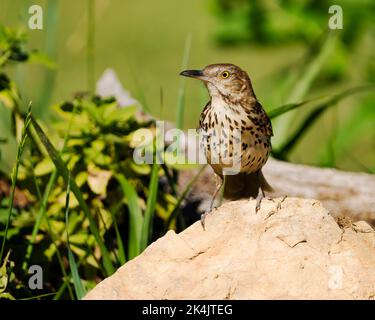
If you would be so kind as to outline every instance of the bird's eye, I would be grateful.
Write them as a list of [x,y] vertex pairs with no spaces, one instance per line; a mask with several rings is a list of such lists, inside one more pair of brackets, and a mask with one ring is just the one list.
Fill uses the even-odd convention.
[[228,78],[230,74],[229,73],[228,71],[225,71],[221,73],[221,77],[224,79]]

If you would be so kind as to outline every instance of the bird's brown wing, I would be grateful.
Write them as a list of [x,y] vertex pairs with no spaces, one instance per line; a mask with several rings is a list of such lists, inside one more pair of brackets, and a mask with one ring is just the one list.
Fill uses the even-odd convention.
[[271,136],[273,136],[273,132],[272,125],[270,119],[264,110],[261,104],[257,101],[256,103],[256,107],[258,114],[258,121],[259,125],[265,129],[265,131],[266,135]]

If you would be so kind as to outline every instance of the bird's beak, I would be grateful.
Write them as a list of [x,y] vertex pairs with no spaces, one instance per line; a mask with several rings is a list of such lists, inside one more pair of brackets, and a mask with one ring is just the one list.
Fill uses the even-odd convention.
[[185,70],[180,73],[180,75],[184,76],[189,77],[195,78],[203,80],[205,79],[203,72],[200,70]]

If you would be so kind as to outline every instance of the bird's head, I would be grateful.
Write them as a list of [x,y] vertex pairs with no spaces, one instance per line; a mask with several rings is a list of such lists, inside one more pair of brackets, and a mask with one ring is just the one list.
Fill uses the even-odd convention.
[[239,100],[255,99],[255,96],[249,77],[245,71],[238,67],[232,64],[213,64],[207,66],[201,70],[186,70],[181,72],[180,75],[195,78],[204,81],[211,97],[213,98],[218,97],[222,97],[228,100],[235,102]]

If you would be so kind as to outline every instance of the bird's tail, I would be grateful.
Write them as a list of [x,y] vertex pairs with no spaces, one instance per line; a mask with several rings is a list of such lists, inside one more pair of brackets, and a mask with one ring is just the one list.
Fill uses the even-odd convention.
[[235,175],[229,175],[225,176],[224,194],[224,198],[231,200],[234,200],[242,198],[248,198],[252,197],[255,198],[258,194],[259,186],[263,190],[272,192],[273,188],[269,184],[260,170],[259,173],[252,173],[248,174],[244,173],[240,173]]

